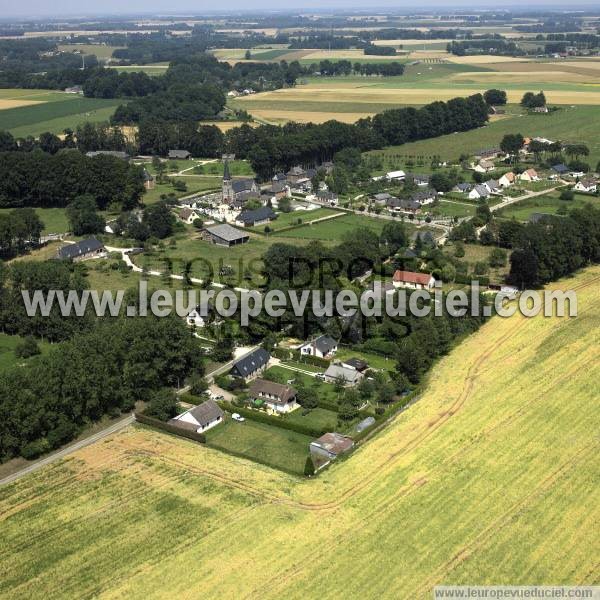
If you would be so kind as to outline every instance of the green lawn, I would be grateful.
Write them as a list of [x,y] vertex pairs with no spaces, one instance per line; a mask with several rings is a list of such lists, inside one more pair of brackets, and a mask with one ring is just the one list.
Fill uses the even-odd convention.
[[[239,176],[254,177],[255,174],[249,162],[244,160],[235,160],[230,162],[229,163],[229,171],[232,176]],[[220,161],[216,161],[197,166],[194,170],[194,173],[201,174],[223,176],[224,170],[224,163]]]
[[468,204],[458,200],[449,201],[445,200],[440,200],[437,206],[435,206],[429,209],[431,213],[437,216],[460,217],[473,216],[477,207],[473,204]]
[[[282,229],[325,217],[341,213],[332,209],[324,208],[318,208],[318,209],[306,211],[294,211],[289,213],[277,212],[278,217],[268,225],[272,231],[276,232]],[[263,232],[265,227],[264,225],[248,228],[249,230]]]
[[384,356],[367,352],[360,350],[358,351],[342,347],[338,349],[334,359],[342,361],[352,358],[359,358],[365,360],[368,364],[370,368],[381,370],[394,370],[396,362],[393,358],[387,358]]
[[288,422],[295,423],[317,429],[326,429],[330,431],[338,431],[338,422],[337,413],[333,411],[321,408],[317,408],[311,409],[306,415],[301,407],[291,413],[282,417]]
[[339,398],[338,394],[335,390],[335,385],[324,382],[316,377],[295,371],[290,370],[280,366],[274,366],[269,368],[266,372],[273,380],[283,383],[294,379],[296,383],[300,383],[306,387],[315,388],[320,399],[331,403],[337,403]]
[[591,204],[596,207],[600,207],[600,198],[581,194],[575,194],[573,201],[560,201],[558,192],[550,194],[529,199],[518,202],[503,209],[498,212],[497,216],[501,218],[511,219],[513,218],[519,221],[527,221],[532,213],[544,213],[556,215],[562,209],[570,210],[576,208],[582,208],[587,204]]
[[316,239],[333,241],[338,242],[342,240],[344,234],[356,228],[367,228],[379,235],[387,221],[382,219],[373,218],[355,214],[348,214],[345,216],[333,219],[312,225],[282,232],[279,237],[313,240]]
[[[36,208],[35,211],[38,215],[44,224],[43,234],[54,233],[66,233],[69,229],[69,223],[64,208]],[[9,212],[14,209],[5,208],[0,209],[0,214]]]
[[310,442],[313,438],[299,433],[268,425],[247,419],[241,424],[228,418],[224,423],[206,432],[207,446],[244,455],[250,459],[255,459],[275,468],[281,468],[301,475],[303,473]]
[[[25,359],[17,358],[14,351],[18,344],[23,341],[23,338],[17,335],[11,335],[0,333],[0,371],[19,365],[25,364],[35,359],[36,357]],[[49,343],[38,341],[38,345],[42,353],[43,354],[47,353],[51,347]]]
[[174,194],[177,198],[200,192],[206,192],[221,188],[221,182],[214,178],[210,178],[198,176],[175,177],[172,178],[184,181],[187,186],[187,190],[182,192],[175,190],[170,183],[156,184],[154,188],[146,191],[142,197],[143,204],[152,204],[158,201],[163,194],[167,195]]

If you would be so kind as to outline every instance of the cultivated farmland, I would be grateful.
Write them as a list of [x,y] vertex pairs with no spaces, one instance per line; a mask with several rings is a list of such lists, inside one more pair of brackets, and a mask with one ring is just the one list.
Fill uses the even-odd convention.
[[0,541],[0,595],[4,598],[161,598],[168,596],[291,598],[309,597],[428,598],[436,584],[597,584],[598,524],[600,501],[597,381],[600,374],[600,309],[596,301],[600,271],[598,266],[553,286],[575,289],[580,302],[577,319],[495,318],[436,365],[420,400],[350,458],[309,482],[169,435],[136,427],[80,451],[62,462],[0,489],[0,516],[3,535]]

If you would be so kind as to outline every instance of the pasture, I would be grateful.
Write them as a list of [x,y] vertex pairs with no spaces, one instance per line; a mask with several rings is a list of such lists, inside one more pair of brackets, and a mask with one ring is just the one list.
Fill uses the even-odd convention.
[[504,134],[519,132],[523,135],[532,137],[539,136],[555,140],[586,143],[590,150],[590,156],[585,159],[593,168],[600,159],[600,106],[569,106],[555,112],[544,115],[523,115],[519,109],[509,107],[507,118],[496,120],[479,129],[447,135],[388,148],[378,152],[389,158],[396,156],[429,157],[437,154],[443,160],[457,161],[460,155],[473,153],[480,149],[498,146]]
[[419,400],[348,458],[312,480],[304,480],[179,438],[136,426],[77,452],[62,461],[0,489],[0,517],[3,535],[0,541],[0,595],[5,599],[95,597],[159,598],[169,596],[290,598],[329,597],[397,598],[430,599],[433,587],[440,584],[523,585],[541,584],[596,585],[600,501],[597,381],[600,376],[600,309],[596,301],[600,268],[594,267],[551,287],[576,290],[579,302],[579,318],[494,318],[437,363]]
[[558,192],[554,192],[547,195],[537,197],[525,200],[509,206],[499,211],[496,215],[501,218],[511,219],[515,219],[519,221],[527,221],[532,214],[539,213],[554,215],[560,214],[571,209],[582,208],[587,204],[591,204],[597,208],[600,207],[600,199],[595,196],[591,196],[583,194],[576,194],[572,201],[561,201]]
[[36,136],[45,131],[60,134],[67,128],[75,129],[77,125],[90,121],[96,122],[108,120],[122,100],[118,99],[105,99],[89,98],[57,91],[23,90],[5,89],[0,91],[0,130],[8,130],[16,137]]

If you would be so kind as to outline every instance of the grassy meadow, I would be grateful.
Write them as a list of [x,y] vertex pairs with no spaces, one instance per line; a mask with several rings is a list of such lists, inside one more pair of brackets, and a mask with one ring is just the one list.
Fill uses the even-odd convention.
[[592,196],[581,194],[575,194],[573,201],[561,201],[558,192],[554,192],[547,195],[537,197],[525,200],[509,206],[498,212],[496,215],[502,218],[513,219],[520,221],[527,221],[533,213],[541,213],[555,215],[563,213],[568,210],[583,207],[587,204],[591,204],[597,208],[600,207],[600,199],[596,196]]
[[0,570],[0,595],[4,598],[163,598],[167,596],[292,598],[327,597],[398,598],[428,598],[437,584],[598,584],[597,558],[600,547],[597,532],[600,502],[597,382],[600,372],[600,309],[596,301],[600,268],[595,267],[550,287],[575,289],[579,303],[578,318],[494,318],[435,365],[420,400],[349,457],[312,480],[304,480],[188,441],[136,426],[77,452],[62,461],[0,489]]
[[16,137],[36,136],[45,131],[60,134],[67,128],[75,129],[76,126],[87,121],[99,122],[108,120],[122,100],[114,99],[85,98],[79,95],[55,91],[2,89],[0,93],[0,130],[8,130]]

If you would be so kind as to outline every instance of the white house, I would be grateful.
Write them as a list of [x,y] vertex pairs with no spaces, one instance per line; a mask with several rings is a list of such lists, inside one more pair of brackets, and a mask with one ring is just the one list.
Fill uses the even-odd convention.
[[597,193],[597,183],[595,180],[587,178],[589,179],[583,179],[577,182],[574,187],[575,190],[587,193]]
[[288,413],[299,407],[297,400],[297,390],[290,386],[277,383],[259,378],[252,383],[249,389],[248,394],[255,404],[260,403],[264,403],[269,411],[280,414],[283,413]]
[[186,322],[188,325],[197,327],[201,328],[205,327],[208,322],[209,309],[208,305],[205,306],[201,305],[197,305],[186,317]]
[[189,225],[193,224],[194,221],[199,218],[195,210],[188,208],[182,208],[179,213],[179,219],[185,223]]
[[198,433],[202,433],[224,421],[224,413],[217,403],[212,400],[207,400],[201,404],[169,420],[170,424],[187,429],[195,430]]
[[300,351],[301,355],[314,356],[321,358],[326,358],[335,354],[338,348],[337,342],[332,338],[326,335],[323,335],[308,342],[300,347]]
[[469,192],[468,197],[470,199],[477,199],[486,198],[490,195],[489,190],[484,184],[477,185]]
[[516,176],[513,172],[509,172],[502,175],[498,181],[499,185],[503,188],[505,188],[509,187],[514,184],[516,180]]
[[532,182],[533,181],[539,181],[540,179],[535,169],[531,168],[525,171],[519,175],[519,179],[522,181]]
[[494,170],[495,166],[493,162],[489,160],[483,159],[482,158],[474,168],[475,172],[485,173]]
[[431,274],[421,273],[406,271],[396,270],[393,276],[393,285],[397,288],[402,287],[412,289],[432,289],[435,285],[435,280]]

